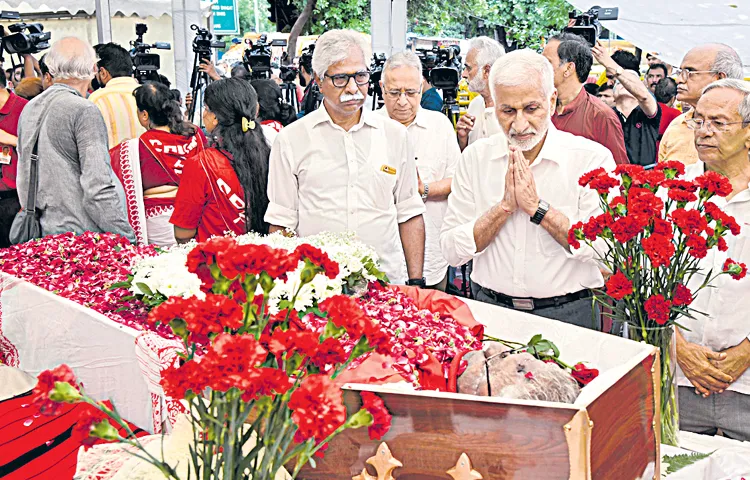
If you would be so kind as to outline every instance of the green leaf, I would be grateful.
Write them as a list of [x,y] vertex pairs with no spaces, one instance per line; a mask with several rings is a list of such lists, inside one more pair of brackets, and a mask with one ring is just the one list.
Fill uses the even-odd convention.
[[663,455],[663,462],[668,464],[669,466],[666,473],[669,474],[675,473],[681,469],[693,464],[708,457],[715,452],[711,452],[706,454],[700,453],[682,454],[671,456]]
[[145,283],[141,282],[137,282],[136,285],[144,294],[150,296],[154,296],[154,294],[150,288]]

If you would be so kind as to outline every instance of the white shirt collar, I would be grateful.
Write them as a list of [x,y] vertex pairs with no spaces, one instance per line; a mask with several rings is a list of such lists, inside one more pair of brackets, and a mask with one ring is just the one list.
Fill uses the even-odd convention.
[[[336,125],[331,118],[324,104],[321,104],[320,108],[308,115],[312,118],[313,127],[321,124],[327,122],[335,128],[343,130],[340,126]],[[379,122],[373,118],[374,114],[363,107],[361,109],[361,115],[358,124],[353,127],[350,132],[356,131],[362,128],[365,124],[371,127],[378,128],[381,126]]]

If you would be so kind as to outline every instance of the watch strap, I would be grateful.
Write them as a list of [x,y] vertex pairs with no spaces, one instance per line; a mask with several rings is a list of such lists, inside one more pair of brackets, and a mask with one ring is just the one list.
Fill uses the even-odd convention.
[[545,201],[540,199],[538,208],[534,215],[530,219],[531,222],[537,225],[539,225],[542,221],[551,206]]

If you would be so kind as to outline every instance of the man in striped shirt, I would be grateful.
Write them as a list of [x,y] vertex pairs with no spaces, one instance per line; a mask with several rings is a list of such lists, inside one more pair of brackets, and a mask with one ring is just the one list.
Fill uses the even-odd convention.
[[112,148],[124,141],[139,137],[145,130],[139,123],[137,115],[137,108],[133,92],[139,85],[133,76],[133,66],[129,52],[119,45],[111,43],[96,46],[98,59],[96,77],[102,88],[92,93],[89,98],[100,110],[104,118],[108,133],[108,147]]

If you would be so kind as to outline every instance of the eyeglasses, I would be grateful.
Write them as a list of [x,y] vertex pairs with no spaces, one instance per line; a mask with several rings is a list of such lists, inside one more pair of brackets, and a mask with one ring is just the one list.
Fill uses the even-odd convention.
[[690,119],[685,122],[688,127],[693,130],[699,130],[705,127],[709,131],[720,132],[724,132],[728,131],[730,125],[740,124],[744,124],[746,122],[724,122],[708,120],[698,119]]
[[383,90],[383,94],[388,97],[398,100],[401,95],[405,95],[407,98],[411,99],[415,98],[422,93],[422,88],[418,89],[388,90]]
[[368,84],[370,79],[370,71],[361,71],[351,74],[338,74],[332,75],[324,74],[324,78],[325,77],[330,79],[334,87],[338,88],[342,88],[346,87],[350,79],[354,78],[356,85],[361,86]]
[[699,71],[684,69],[675,69],[673,72],[673,76],[676,78],[680,78],[685,77],[688,81],[692,75],[696,74],[700,74],[709,73],[713,74],[718,73],[710,70],[706,71]]

